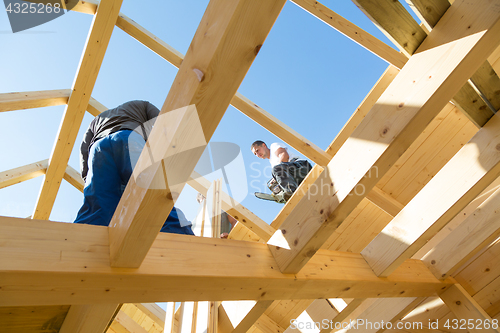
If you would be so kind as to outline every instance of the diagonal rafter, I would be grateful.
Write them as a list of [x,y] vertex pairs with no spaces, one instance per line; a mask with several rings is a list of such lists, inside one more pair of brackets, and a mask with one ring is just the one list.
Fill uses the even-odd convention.
[[[425,128],[459,88],[495,48],[500,41],[500,29],[499,14],[495,5],[484,1],[474,4],[475,10],[468,8],[468,4],[457,0],[430,35],[383,94],[369,113],[334,157],[325,170],[315,183],[319,194],[305,197],[298,203],[293,212],[269,241],[270,247],[282,271],[288,273],[298,272],[364,197],[373,187]],[[474,25],[474,29],[462,29],[477,21],[482,23]],[[458,16],[464,16],[463,20],[454,20]]]
[[500,129],[500,116],[496,115],[468,142],[412,200],[361,253],[372,267],[377,275],[388,276],[400,263],[414,255],[424,244],[442,228],[500,175],[500,138],[498,134]]
[[118,16],[122,0],[103,0],[100,4],[94,17],[86,44],[72,88],[72,92],[63,115],[56,141],[49,159],[49,165],[37,201],[33,217],[39,219],[48,219],[54,203],[70,157],[71,152],[73,147],[94,86],[110,39]]

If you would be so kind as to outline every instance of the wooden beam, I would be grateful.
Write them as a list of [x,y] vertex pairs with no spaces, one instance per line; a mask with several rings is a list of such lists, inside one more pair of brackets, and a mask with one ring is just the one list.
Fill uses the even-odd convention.
[[[294,273],[300,270],[358,204],[392,166],[467,79],[477,68],[500,41],[500,24],[498,20],[499,13],[485,2],[474,3],[474,10],[466,3],[457,0],[419,49],[417,54],[412,57],[379,99],[376,104],[334,157],[314,184],[317,195],[305,196],[296,206],[292,213],[268,242],[282,272]],[[461,29],[479,20],[481,24],[475,24],[476,29]],[[454,16],[469,13],[461,20],[456,20]]]
[[353,133],[376,103],[398,74],[399,70],[393,66],[388,66],[388,67],[358,107],[345,125],[326,150],[327,154],[334,156]]
[[50,214],[62,180],[86,109],[102,62],[123,0],[107,0],[100,3],[92,24],[91,28],[74,83],[72,87],[72,92],[67,104],[55,143],[49,161],[49,165],[37,201],[33,217],[39,219],[48,219]]
[[470,333],[482,332],[499,333],[498,325],[494,328],[485,325],[486,322],[492,323],[492,319],[481,307],[467,292],[460,284],[455,284],[440,295],[442,300],[455,315],[459,321],[465,320],[467,329]]
[[109,108],[107,108],[102,104],[96,100],[92,97],[91,96],[89,103],[87,107],[87,111],[95,117],[99,115],[101,113],[107,110]]
[[147,333],[149,332],[145,328],[135,321],[125,313],[123,311],[119,311],[118,313],[112,322],[110,327],[116,331],[125,330],[126,332],[135,333]]
[[399,1],[385,0],[374,1],[368,0],[352,0],[360,10],[364,12],[379,29],[409,58],[415,52],[427,35],[423,29],[419,25],[412,17]]
[[182,62],[184,55],[154,35],[125,15],[120,13],[116,23],[116,26],[123,30],[126,33],[140,42],[176,67],[179,68]]
[[[231,102],[233,106],[287,143],[315,163],[322,165],[326,165],[331,157],[310,141],[305,138],[276,118],[239,93],[236,93]],[[153,51],[176,67],[179,68],[183,61],[184,55],[125,15],[120,14],[117,21],[116,25],[131,36]],[[88,111],[96,116],[94,108]]]
[[411,257],[431,238],[464,208],[492,182],[500,175],[500,145],[497,145],[500,128],[500,115],[492,118],[440,171],[384,229],[362,252],[363,255],[378,276],[387,276],[404,260]]
[[0,112],[19,110],[60,105],[68,104],[67,103],[72,90],[66,89],[61,90],[52,90],[42,91],[22,92],[6,93],[0,94]]
[[0,287],[0,306],[10,306],[71,304],[188,301],[213,301],[225,299],[241,300],[308,299],[344,297],[400,297],[431,296],[453,284],[452,280],[439,281],[419,260],[408,260],[388,278],[377,278],[360,254],[320,250],[304,269],[296,275],[284,274],[279,271],[266,244],[225,239],[215,239],[163,233],[158,236],[141,267],[137,269],[109,267],[109,250],[108,227],[6,217],[0,217]]
[[291,198],[287,201],[285,205],[278,214],[271,224],[271,226],[275,229],[273,232],[280,227],[293,210],[298,202],[300,202],[302,198],[310,193],[309,191],[311,187],[317,179],[324,169],[320,165],[315,165],[304,179]]
[[[163,125],[159,123],[170,111],[190,105],[196,105],[198,120],[201,125],[200,133],[204,134],[205,144],[209,141],[235,93],[284,5],[285,0],[264,1],[246,0],[235,1],[219,0],[212,0],[208,6],[174,82],[148,141],[152,147],[158,139],[158,149],[165,149],[161,144],[165,139],[163,130],[173,124],[169,122]],[[111,258],[114,267],[138,267],[141,263],[173,206],[175,194],[170,189],[158,190],[144,188],[136,185],[133,176],[129,182],[110,224]],[[175,191],[179,194],[193,170],[204,149],[191,149],[189,154],[172,155],[168,163],[178,173]],[[191,126],[195,120],[186,118],[190,126],[186,128],[186,137],[178,136],[174,139],[184,139],[188,145],[194,140]],[[159,174],[164,175],[159,163],[150,169],[151,175],[159,169]],[[179,152],[181,148],[174,145],[170,150]],[[158,161],[167,155],[158,155]],[[149,158],[144,151],[142,157]],[[167,166],[167,172],[173,172]]]
[[406,0],[409,5],[420,19],[428,31],[431,31],[434,27],[451,5],[448,0]]
[[408,59],[407,57],[390,46],[376,38],[370,34],[317,1],[311,0],[291,0],[296,4],[333,28],[390,64],[400,69],[404,66]]
[[[472,76],[470,81],[466,83],[454,97],[452,100],[476,126],[481,127],[493,116],[494,112],[500,108],[500,96],[497,92],[500,88],[500,80],[488,62],[484,62],[476,73]],[[449,0],[409,0],[410,5],[414,8],[415,13],[421,18],[428,31],[432,30],[442,16],[450,6]]]
[[246,333],[264,313],[269,307],[273,302],[273,300],[266,300],[264,301],[258,301],[234,329],[232,333]]
[[[465,216],[459,226],[457,227],[428,253],[421,259],[438,278],[442,278],[454,273],[456,269],[463,265],[466,261],[473,257],[476,253],[496,239],[500,234],[500,220],[498,217],[500,202],[500,188],[497,188],[488,198],[473,211]],[[462,212],[456,217],[463,217]]]
[[80,172],[77,171],[69,165],[68,165],[66,169],[66,171],[63,178],[81,192],[83,192],[85,185],[81,176]]
[[27,180],[32,179],[45,174],[45,171],[48,165],[48,159],[33,163],[20,167],[1,172],[0,175],[0,189],[3,188],[20,183]]
[[[349,332],[354,332],[360,330],[367,333],[374,333],[384,328],[385,327],[381,327],[382,323],[386,324],[393,321],[393,319],[406,310],[408,306],[415,306],[415,298],[407,297],[405,298],[383,298],[381,299],[365,301],[362,306],[359,307],[357,313],[357,317],[353,320],[356,324],[351,328],[346,331]],[[363,311],[359,311],[359,309],[363,309]]]
[[234,107],[266,129],[287,143],[299,152],[315,163],[323,166],[327,165],[331,158],[331,156],[323,151],[313,143],[303,137],[271,114],[261,108],[257,105],[237,92],[230,102]]
[[[239,203],[234,199],[222,191],[221,193],[222,203],[222,209],[239,221],[240,223],[266,241],[269,239],[276,230],[248,209]],[[211,184],[209,181],[195,171],[194,170],[187,183],[194,189],[205,196]]]
[[381,189],[376,186],[367,194],[366,198],[383,210],[387,213],[392,216],[396,216],[405,206],[389,195]]
[[119,304],[94,304],[90,305],[72,305],[60,329],[59,333],[98,333],[105,332],[106,329],[116,313],[119,309]]
[[254,326],[259,331],[263,333],[282,333],[286,330],[268,315],[264,313],[260,317],[255,323]]

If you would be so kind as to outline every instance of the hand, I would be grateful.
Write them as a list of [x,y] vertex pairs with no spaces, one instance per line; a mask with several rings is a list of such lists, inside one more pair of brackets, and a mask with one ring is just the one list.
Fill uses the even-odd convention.
[[222,233],[220,236],[221,239],[227,239],[228,237],[228,233]]

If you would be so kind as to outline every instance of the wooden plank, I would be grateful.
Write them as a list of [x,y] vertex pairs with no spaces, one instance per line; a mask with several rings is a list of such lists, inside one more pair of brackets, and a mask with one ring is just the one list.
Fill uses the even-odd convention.
[[256,322],[254,326],[258,329],[263,333],[282,333],[286,330],[283,327],[278,324],[268,316],[264,313]]
[[40,333],[49,331],[58,332],[70,307],[62,304],[61,306],[39,306],[17,307],[0,307],[0,320],[1,324],[0,331],[7,333]]
[[50,214],[62,180],[86,109],[102,62],[121,6],[122,0],[101,1],[94,19],[72,88],[72,92],[67,104],[49,161],[49,165],[37,201],[33,217],[39,219],[48,219]]
[[407,0],[407,2],[421,20],[426,27],[427,31],[431,31],[447,10],[450,6],[450,2],[447,0]]
[[258,301],[234,329],[232,333],[245,333],[249,330],[251,326],[255,324],[258,319],[260,318],[273,302],[273,300],[268,300],[264,301]]
[[319,2],[312,0],[291,0],[296,4],[344,35],[390,64],[400,69],[404,66],[408,58],[391,47],[344,18]]
[[108,228],[99,226],[62,223],[9,217],[0,217],[0,285],[9,286],[0,290],[0,306],[8,306],[105,303],[156,302],[181,301],[212,301],[224,299],[240,300],[307,299],[346,297],[356,298],[375,297],[402,297],[429,296],[454,283],[450,280],[440,281],[418,260],[408,260],[388,278],[377,278],[360,254],[320,250],[300,273],[293,275],[280,273],[266,244],[160,233],[139,270],[109,267],[109,251]]
[[459,320],[464,318],[467,322],[467,330],[470,332],[499,332],[498,327],[494,329],[490,327],[485,327],[483,324],[487,321],[491,322],[491,318],[468,293],[463,288],[459,283],[454,285],[440,295],[441,298],[456,316]]
[[336,317],[339,313],[328,300],[324,299],[318,299],[313,301],[309,307],[305,310],[313,321],[322,324],[326,323],[322,320],[328,320]]
[[483,127],[417,195],[361,253],[378,276],[388,276],[399,263],[412,256],[431,238],[493,181],[500,175],[500,157],[499,150],[496,144],[499,138],[500,118],[495,116]]
[[108,325],[119,308],[119,304],[113,303],[108,304],[77,305],[72,305],[60,329],[59,333],[91,333],[104,332]]
[[69,165],[68,165],[66,169],[66,171],[63,178],[67,181],[77,189],[82,192],[85,186],[85,182],[84,184],[82,177],[81,179],[81,174]]
[[[484,62],[479,69],[454,97],[452,100],[478,127],[482,127],[493,115],[496,110],[500,107],[500,96],[495,92],[500,90],[500,80],[493,70],[488,62]],[[449,0],[414,0],[409,2],[412,4],[415,11],[429,31],[434,27],[442,16],[450,6]],[[478,94],[476,87],[481,93]],[[495,109],[491,110],[490,105]],[[475,89],[472,85],[476,85]]]
[[101,113],[107,110],[109,108],[107,108],[102,104],[96,100],[92,97],[91,96],[89,103],[87,107],[87,111],[95,117],[99,115]]
[[374,333],[383,328],[383,323],[387,323],[392,321],[396,317],[410,305],[414,304],[415,298],[382,298],[373,302],[356,317],[356,325],[352,328],[347,330],[346,332],[354,332],[358,330],[369,333]]
[[0,175],[0,188],[3,188],[20,183],[27,180],[32,179],[45,174],[45,171],[48,165],[48,159],[33,163],[20,167],[1,172]]
[[474,295],[483,289],[493,281],[500,275],[500,242],[497,241],[496,243],[480,255],[473,261],[461,270],[454,274],[456,281],[462,285],[466,289],[469,294]]
[[334,156],[352,134],[376,103],[377,101],[395,78],[400,71],[394,66],[388,66],[388,67],[358,107],[345,125],[326,150],[327,154]]
[[183,59],[183,54],[176,50],[166,43],[148,31],[128,17],[121,13],[120,14],[115,25],[153,51],[179,69]]
[[98,5],[98,2],[93,0],[84,0],[86,1],[78,0],[65,0],[63,7],[65,3],[66,4],[66,8],[71,7],[71,10],[74,11],[88,14],[92,14],[92,15],[96,13]]
[[[500,24],[497,20],[499,15],[493,4],[491,9],[483,2],[474,4],[474,11],[461,1],[456,1],[419,49],[418,55],[413,56],[382,95],[376,104],[328,165],[314,184],[324,193],[305,197],[297,204],[293,212],[268,242],[282,272],[289,273],[297,272],[322,245],[334,231],[397,160],[467,79],[500,41]],[[478,20],[482,23],[475,30],[464,34],[460,28]],[[455,20],[455,16],[462,12],[471,13],[460,20]]]
[[332,319],[332,323],[334,323],[322,328],[319,333],[328,333],[336,330],[334,329],[336,324],[342,327],[347,328],[349,323],[356,320],[365,310],[369,309],[376,300],[374,299],[365,299],[359,298],[352,301],[336,316]]
[[489,60],[490,64],[495,71],[498,76],[500,76],[500,46],[488,57],[488,62]]
[[352,0],[372,21],[400,50],[409,58],[417,49],[422,42],[427,36],[425,32],[406,10],[399,1],[383,0],[378,1],[366,0]]
[[500,234],[500,220],[498,217],[498,208],[500,205],[500,187],[485,201],[474,211],[455,229],[444,239],[432,249],[429,254],[421,259],[438,278],[449,276],[454,270],[462,265],[482,248],[496,239]]
[[[145,313],[148,317],[155,321],[159,326],[163,328],[165,326],[166,322],[165,320],[166,316],[166,311],[161,308],[161,307],[154,303],[135,303],[134,305],[140,310]],[[167,308],[168,310],[168,306],[167,304]]]
[[[209,141],[236,91],[253,61],[286,0],[264,1],[230,1],[231,7],[223,0],[213,0],[208,6],[174,82],[148,141],[154,154],[157,150],[153,146],[158,139],[158,149],[164,149],[160,142],[165,142],[163,130],[171,126],[170,122],[163,125],[159,122],[173,110],[189,105],[196,105],[197,116],[204,135],[205,143]],[[178,154],[169,158],[168,164],[177,170],[167,169],[169,173],[176,172],[177,184],[173,195],[171,189],[157,190],[136,186],[134,176],[129,182],[110,224],[111,254],[112,265],[116,267],[138,267],[141,263],[173,206],[176,194],[180,192],[203,152],[203,149],[191,149],[188,154]],[[191,131],[190,133],[185,132],[187,140],[182,143],[187,145],[195,141],[193,134],[199,134]],[[157,171],[162,178],[163,173],[158,162],[149,172],[152,176]],[[158,154],[157,162],[168,155]],[[170,148],[166,153],[174,152],[178,148]],[[182,134],[175,139],[184,139]],[[145,152],[142,156],[147,161]],[[141,165],[141,158],[136,167]],[[147,186],[149,181],[144,181]]]
[[0,112],[29,109],[34,108],[62,105],[67,104],[71,91],[70,89],[63,89],[61,90],[33,91],[29,92],[22,92],[4,93],[0,94]]
[[331,156],[323,151],[313,143],[306,139],[268,112],[259,107],[259,106],[237,92],[230,102],[234,107],[266,129],[287,143],[299,152],[315,163],[323,166],[327,165],[331,158]]
[[[112,328],[116,330],[124,329],[126,331],[130,333],[147,333],[148,331],[143,327],[136,322],[126,314],[122,311],[119,311],[114,320],[111,324],[111,328]],[[98,331],[92,331],[95,332],[100,332]]]
[[[304,179],[292,196],[286,203],[271,224],[271,226],[275,229],[273,232],[280,227],[293,210],[297,203],[306,195],[311,192],[311,187],[324,169],[320,165],[315,165]],[[271,234],[266,241],[273,235]],[[317,188],[314,189],[317,190]]]
[[404,205],[385,192],[381,189],[376,186],[367,194],[366,198],[392,216],[396,216],[404,207]]
[[477,131],[477,127],[472,124],[457,108],[449,103],[427,127],[417,139],[401,157],[394,166],[378,184],[382,189],[404,205],[411,201],[415,196],[439,171],[459,150],[459,149],[469,141]]
[[[287,143],[312,161],[319,164],[324,165],[332,158],[315,145],[266,111],[260,108],[254,103],[237,92],[231,101],[233,106]],[[183,61],[184,55],[138,24],[123,14],[120,14],[117,20],[117,26],[176,67],[179,68]],[[94,114],[95,110],[91,109],[88,111]]]
[[[222,209],[232,216],[247,228],[267,242],[272,235],[277,230],[269,225],[255,214],[224,192],[221,193],[222,201]],[[210,182],[198,173],[194,171],[190,177],[188,184],[199,192],[205,195],[210,186]]]
[[275,301],[269,308],[265,313],[270,319],[276,323],[276,330],[281,330],[290,326],[291,320],[296,318],[306,309],[311,305],[314,300],[310,299],[303,300],[285,300]]

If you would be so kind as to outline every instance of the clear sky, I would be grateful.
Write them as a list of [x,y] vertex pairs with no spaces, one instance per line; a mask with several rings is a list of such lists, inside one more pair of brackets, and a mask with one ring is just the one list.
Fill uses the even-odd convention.
[[[386,68],[388,64],[291,2],[287,2],[256,59],[238,91],[322,149],[326,149]],[[34,91],[71,88],[90,27],[92,15],[70,12],[52,21],[22,32],[12,33],[6,12],[0,9],[0,93]],[[115,26],[111,40],[92,94],[95,99],[110,108],[133,99],[147,100],[161,108],[176,74],[177,69]],[[51,107],[0,113],[1,133],[0,172],[49,158],[65,106]],[[230,105],[211,142],[229,142],[241,147],[244,169],[239,177],[247,180],[248,194],[242,203],[269,224],[283,205],[257,199],[252,195],[255,190],[266,191],[265,183],[270,177],[268,161],[260,160],[251,153],[249,144],[258,139],[271,143],[280,140]],[[124,0],[120,11],[184,54],[187,50],[208,2],[204,0],[163,1],[155,0]],[[26,217],[32,214],[42,182],[42,176],[32,180],[0,190],[0,215]],[[50,220],[72,222],[83,201],[83,194],[63,180]],[[357,7],[350,1],[326,0],[322,3],[385,42],[393,46]],[[194,219],[197,209],[194,191],[187,185],[177,204],[190,219]],[[68,164],[79,171],[78,149],[84,132],[92,118],[87,112]]]

